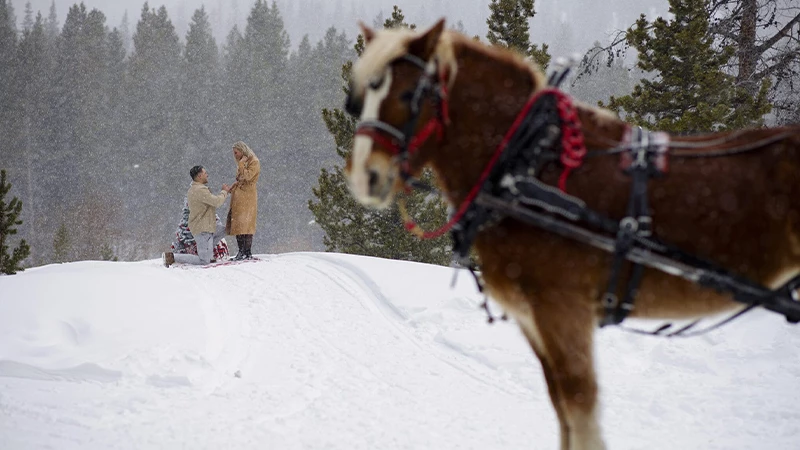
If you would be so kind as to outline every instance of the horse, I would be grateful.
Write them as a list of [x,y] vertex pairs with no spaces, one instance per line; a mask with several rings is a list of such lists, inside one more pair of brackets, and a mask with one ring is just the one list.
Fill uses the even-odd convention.
[[[362,205],[383,209],[391,205],[426,167],[432,171],[443,197],[455,210],[474,200],[475,189],[508,140],[508,131],[522,120],[520,113],[538,93],[556,94],[563,117],[572,117],[571,154],[555,155],[534,176],[548,189],[618,221],[629,215],[632,180],[620,167],[623,159],[615,149],[630,141],[633,127],[609,111],[580,103],[547,87],[547,79],[539,68],[515,52],[481,43],[445,27],[443,18],[427,30],[374,30],[360,23],[366,47],[354,65],[345,109],[359,120],[344,174],[351,192]],[[652,166],[669,165],[664,175],[645,179],[652,221],[651,235],[688,253],[710,260],[758,284],[775,290],[800,272],[800,126],[716,132],[691,136],[670,136]],[[598,384],[594,368],[593,337],[608,309],[600,299],[611,275],[615,255],[507,215],[485,223],[471,242],[488,295],[515,321],[540,363],[560,429],[561,450],[596,450],[606,448],[598,421]],[[627,317],[662,319],[692,319],[739,311],[744,306],[728,292],[704,286],[669,273],[645,266],[636,289],[635,305]]]

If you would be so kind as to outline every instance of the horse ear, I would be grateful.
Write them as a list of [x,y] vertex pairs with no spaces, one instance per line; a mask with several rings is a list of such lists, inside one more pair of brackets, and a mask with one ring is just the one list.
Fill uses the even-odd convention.
[[424,60],[428,60],[434,52],[438,43],[440,37],[444,29],[445,19],[441,18],[436,24],[423,34],[409,43],[409,53],[418,56]]
[[365,43],[368,43],[374,38],[375,34],[374,30],[369,27],[361,21],[358,21],[358,25],[365,39]]

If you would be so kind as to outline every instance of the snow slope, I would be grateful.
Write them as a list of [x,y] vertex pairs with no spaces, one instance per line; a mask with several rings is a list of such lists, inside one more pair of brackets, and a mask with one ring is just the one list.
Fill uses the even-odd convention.
[[[158,260],[132,263],[82,262],[30,269],[17,275],[0,277],[0,449],[433,449],[556,449],[556,424],[538,364],[512,323],[488,324],[470,276],[463,272],[452,288],[453,269],[338,254],[295,253],[263,256],[263,262],[213,268],[163,268]],[[800,329],[767,312],[756,312],[706,337],[676,340],[637,336],[617,330],[601,330],[597,340],[604,434],[611,449],[800,449]]]

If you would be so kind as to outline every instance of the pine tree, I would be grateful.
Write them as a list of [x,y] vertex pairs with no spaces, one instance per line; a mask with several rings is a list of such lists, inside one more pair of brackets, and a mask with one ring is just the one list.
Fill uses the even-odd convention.
[[[168,195],[157,195],[148,208],[158,211],[168,211],[175,198],[167,196],[173,193],[177,194],[185,189],[185,170],[180,162],[187,151],[187,146],[183,139],[182,113],[180,97],[182,50],[179,38],[165,8],[151,9],[145,2],[133,38],[133,51],[127,63],[125,118],[130,119],[130,124],[122,124],[128,144],[125,152],[118,153],[116,160],[118,166],[139,168],[122,175],[131,178],[121,178],[120,183],[128,183],[140,190],[129,195],[147,195],[151,192]],[[165,220],[161,225],[166,229],[169,224]]]
[[219,62],[219,52],[205,8],[201,7],[193,15],[186,37],[182,90],[183,113],[186,121],[184,128],[185,142],[192,144],[188,160],[200,160],[199,153],[203,150],[213,151],[222,145],[222,125],[218,119],[221,106],[218,91],[220,81]]
[[131,50],[132,40],[129,21],[128,14],[127,10],[125,10],[119,28],[120,38],[121,36],[124,51],[126,55]]
[[114,251],[112,247],[108,244],[103,244],[100,250],[100,259],[103,261],[117,261],[119,260]]
[[[247,65],[244,38],[238,26],[234,25],[226,36],[225,46],[223,46],[222,57],[224,69],[223,80],[224,97],[228,99],[242,99],[241,103],[249,101],[249,97],[245,95],[247,74],[244,69]],[[251,136],[247,133],[248,124],[244,124],[240,115],[232,112],[222,113],[223,127],[231,138],[239,139],[247,141]]]
[[123,35],[119,29],[114,28],[108,36],[107,48],[108,54],[107,73],[108,71],[107,86],[109,105],[112,109],[120,109],[124,94],[123,90],[126,70],[126,53]]
[[178,144],[178,131],[175,119],[179,114],[178,95],[180,88],[181,45],[173,24],[169,18],[165,6],[152,11],[145,2],[133,39],[134,50],[129,60],[129,83],[130,97],[133,101],[131,115],[137,118],[139,129],[134,137],[142,140],[147,149],[157,146],[162,147],[167,143]]
[[308,161],[318,161],[326,156],[324,148],[329,146],[330,138],[321,139],[320,135],[325,135],[327,131],[322,121],[308,121],[307,118],[318,116],[320,110],[341,105],[341,66],[352,57],[354,53],[344,32],[338,33],[335,27],[330,27],[323,38],[313,48],[307,34],[301,41],[297,51],[293,53],[289,68],[290,77],[288,86],[291,92],[291,97],[303,100],[292,102],[292,113],[294,118],[296,139],[299,152],[287,168],[294,174],[304,174],[296,180],[303,183],[302,189],[307,191],[308,187],[307,180],[316,178],[322,165],[318,164],[308,164]]
[[11,250],[9,240],[11,236],[17,234],[17,226],[23,224],[22,220],[18,220],[22,207],[22,202],[16,197],[12,198],[8,205],[4,200],[11,188],[11,184],[6,182],[6,172],[4,169],[0,171],[0,273],[7,274],[14,274],[18,271],[24,270],[20,263],[29,256],[30,248],[23,238],[16,247]]
[[65,223],[62,222],[55,233],[53,244],[54,253],[53,254],[53,261],[59,263],[70,262],[70,257],[72,245],[71,239]]
[[28,2],[25,3],[25,8],[22,27],[23,32],[30,30],[32,28],[34,21],[34,15],[32,6],[29,0]]
[[630,95],[610,99],[608,107],[624,114],[629,121],[648,128],[674,132],[694,132],[735,129],[762,125],[764,115],[772,109],[767,100],[768,82],[762,83],[756,96],[749,95],[748,90],[737,84],[734,76],[725,73],[722,69],[734,55],[734,49],[729,46],[714,50],[713,36],[709,34],[709,20],[706,10],[709,0],[670,0],[670,11],[675,17],[670,21],[660,17],[650,23],[643,14],[627,33],[626,39],[639,53],[638,67],[646,72],[653,72],[657,75],[654,80],[642,79]]
[[[59,151],[48,154],[47,167],[53,168],[42,178],[55,186],[61,182],[60,173],[66,170],[76,179],[85,182],[99,175],[108,176],[103,169],[99,170],[91,163],[95,152],[103,151],[103,132],[108,116],[106,97],[107,57],[108,53],[104,14],[96,9],[90,11],[81,3],[70,8],[59,40],[56,61],[59,76],[54,78],[54,89],[57,103],[52,126],[52,143]],[[62,198],[53,200],[66,201]]]
[[491,44],[501,46],[512,49],[530,58],[545,71],[551,58],[546,44],[542,44],[542,48],[530,42],[528,19],[534,17],[536,13],[534,9],[534,0],[491,0],[489,7],[491,11],[490,17],[486,20],[489,30],[486,37]]
[[290,44],[288,34],[284,28],[283,20],[275,2],[270,7],[265,0],[256,0],[248,17],[241,48],[240,59],[237,66],[228,68],[229,73],[234,72],[235,88],[232,98],[240,99],[239,113],[242,130],[241,138],[249,142],[253,148],[265,148],[268,143],[265,139],[254,136],[270,136],[273,146],[276,136],[283,136],[281,122],[287,107],[285,94],[281,87],[285,84]]
[[[445,265],[450,262],[449,241],[446,236],[431,240],[421,240],[404,230],[396,205],[385,211],[370,210],[358,204],[348,190],[341,164],[351,151],[357,119],[350,116],[340,109],[326,109],[322,111],[324,123],[334,138],[339,165],[334,163],[332,170],[322,168],[318,181],[318,185],[311,190],[317,201],[309,200],[308,205],[317,223],[325,233],[323,240],[327,250],[348,253]],[[433,198],[421,193],[415,193],[408,200],[408,209],[422,228],[431,229],[442,225],[446,218],[446,207],[439,198]],[[414,27],[406,24],[401,10],[395,7],[390,18],[385,20],[384,28],[404,26]],[[351,76],[352,62],[348,61],[342,67],[342,79],[347,87]],[[359,34],[354,49],[359,56],[364,49],[364,37]]]
[[0,0],[0,133],[3,137],[0,141],[0,159],[11,166],[13,174],[16,156],[15,151],[18,147],[17,135],[19,127],[18,112],[18,84],[16,79],[17,67],[16,49],[17,45],[17,30],[12,5],[6,0]]
[[53,0],[50,7],[47,21],[46,22],[46,32],[48,41],[52,42],[54,43],[60,32],[60,28],[58,22],[57,13],[55,4],[55,0]]
[[186,83],[193,88],[190,92],[202,95],[201,101],[207,101],[217,74],[216,70],[218,66],[218,48],[212,33],[210,22],[204,7],[200,7],[193,15],[186,38],[185,56],[186,64]]
[[388,29],[393,28],[405,27],[413,30],[417,28],[415,24],[406,24],[405,19],[403,12],[398,6],[394,5],[393,10],[390,17],[383,22],[383,27]]
[[41,220],[39,212],[45,210],[45,201],[47,197],[44,193],[42,179],[47,170],[42,167],[44,161],[50,159],[47,153],[50,142],[49,126],[54,115],[50,99],[53,93],[51,78],[53,63],[51,48],[53,44],[48,41],[44,21],[40,13],[31,27],[23,32],[18,48],[18,73],[26,75],[17,78],[19,83],[18,92],[20,131],[20,155],[23,159],[19,174],[27,181],[22,185],[25,193],[26,207],[28,214],[28,235],[31,239],[36,240]]

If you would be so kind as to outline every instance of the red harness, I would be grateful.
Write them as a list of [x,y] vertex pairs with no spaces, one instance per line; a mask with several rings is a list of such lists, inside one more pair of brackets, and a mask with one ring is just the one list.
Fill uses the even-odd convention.
[[[355,136],[365,136],[371,138],[375,143],[388,150],[395,156],[402,156],[403,170],[408,170],[408,161],[410,156],[417,152],[420,147],[435,133],[438,141],[442,140],[445,126],[450,123],[447,87],[448,74],[446,68],[442,67],[437,73],[438,77],[432,87],[437,90],[438,106],[438,112],[426,122],[414,135],[409,138],[400,130],[383,122],[369,121],[357,127]],[[404,151],[404,139],[409,139],[408,144]]]
[[[556,96],[558,112],[561,120],[561,137],[562,151],[560,155],[560,161],[565,166],[558,183],[560,189],[566,193],[566,180],[571,172],[582,165],[587,152],[580,123],[576,110],[569,97],[561,91],[555,88],[547,88],[536,92],[530,97],[497,147],[490,160],[464,200],[460,204],[456,212],[446,224],[434,231],[423,231],[408,214],[403,203],[399,202],[400,212],[403,217],[405,228],[422,239],[429,239],[439,237],[449,230],[462,219],[467,210],[478,194],[482,186],[490,174],[501,154],[506,148],[531,108],[543,95],[550,94]],[[421,131],[411,142],[416,142],[419,136],[424,136],[422,143],[432,132],[423,135]],[[431,125],[430,120],[423,131]],[[440,133],[443,125],[438,123]],[[387,148],[397,148],[380,144]]]

